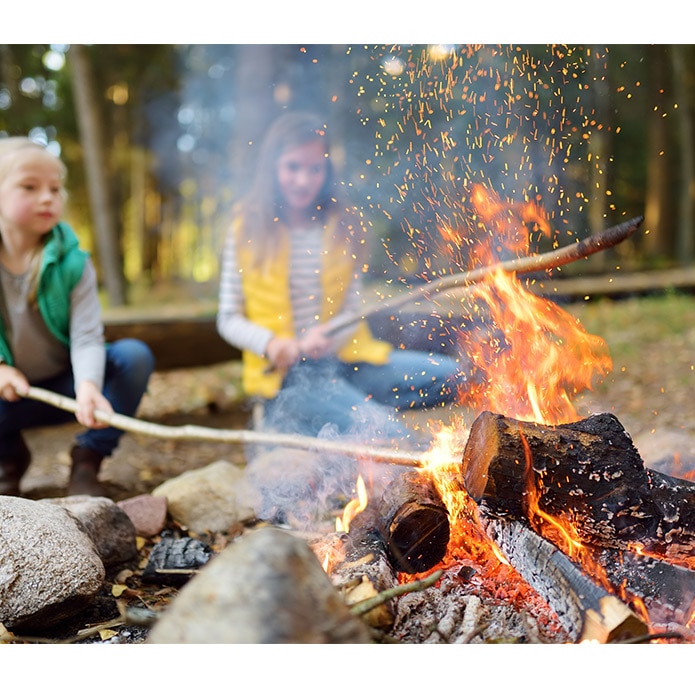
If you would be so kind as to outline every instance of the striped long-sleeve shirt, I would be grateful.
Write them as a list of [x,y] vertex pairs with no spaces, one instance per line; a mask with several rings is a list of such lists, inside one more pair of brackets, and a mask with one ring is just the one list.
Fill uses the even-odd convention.
[[[295,336],[300,337],[309,328],[319,324],[323,293],[321,286],[321,262],[326,252],[322,248],[323,232],[321,226],[302,229],[292,229],[289,234],[290,246],[289,258],[290,266],[290,297],[293,314]],[[263,355],[272,336],[271,331],[250,321],[245,315],[243,290],[234,236],[230,235],[227,239],[222,258],[217,325],[218,332],[225,341],[242,350],[248,350],[258,355]],[[352,316],[358,313],[363,304],[360,281],[357,275],[348,289],[340,316],[347,315]],[[334,349],[338,349],[351,336],[352,328],[333,335]]]

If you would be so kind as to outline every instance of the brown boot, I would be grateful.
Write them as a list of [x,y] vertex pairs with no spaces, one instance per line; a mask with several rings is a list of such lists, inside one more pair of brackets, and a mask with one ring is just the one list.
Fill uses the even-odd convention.
[[68,495],[78,495],[105,496],[105,490],[97,477],[104,456],[91,448],[74,445],[71,450],[71,471],[68,486]]
[[0,495],[15,496],[20,496],[19,484],[31,461],[31,454],[26,444],[20,435],[15,453],[11,456],[0,460]]

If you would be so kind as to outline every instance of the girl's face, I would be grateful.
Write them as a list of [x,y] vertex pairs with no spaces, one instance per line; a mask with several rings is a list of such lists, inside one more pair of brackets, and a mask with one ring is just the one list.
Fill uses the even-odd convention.
[[38,151],[28,151],[13,156],[15,160],[0,183],[0,229],[4,233],[12,232],[29,235],[42,235],[48,232],[58,223],[63,211],[63,194],[60,164],[49,154]]
[[326,150],[322,140],[318,139],[285,150],[278,159],[276,171],[277,183],[286,208],[292,213],[296,214],[305,213],[314,205],[325,182],[328,165]]

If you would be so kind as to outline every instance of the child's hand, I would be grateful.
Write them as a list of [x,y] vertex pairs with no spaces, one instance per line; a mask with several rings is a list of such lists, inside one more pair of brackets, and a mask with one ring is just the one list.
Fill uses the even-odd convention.
[[273,337],[269,342],[266,348],[266,355],[273,368],[285,371],[293,365],[300,359],[301,355],[298,341],[293,338],[283,338]]
[[108,426],[108,424],[97,420],[94,413],[97,409],[105,413],[112,414],[113,410],[109,402],[92,382],[84,381],[77,387],[76,394],[77,410],[75,415],[79,423],[89,428],[103,428]]
[[30,384],[23,373],[13,366],[5,364],[0,364],[0,399],[11,401],[17,401],[29,391]]
[[330,352],[332,348],[332,344],[329,338],[326,337],[323,326],[316,326],[309,329],[299,342],[299,346],[301,355],[310,359],[318,359],[324,356]]

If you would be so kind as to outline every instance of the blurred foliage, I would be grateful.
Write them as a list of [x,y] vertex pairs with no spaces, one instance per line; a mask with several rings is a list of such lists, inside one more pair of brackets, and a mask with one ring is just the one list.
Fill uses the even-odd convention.
[[[677,129],[668,48],[639,45],[594,46],[256,45],[90,45],[88,50],[109,157],[109,183],[117,206],[125,272],[138,297],[161,285],[184,285],[186,295],[214,295],[220,253],[232,202],[243,193],[263,130],[282,109],[312,109],[324,114],[333,128],[335,153],[344,186],[373,232],[372,274],[382,278],[414,279],[456,272],[472,264],[471,252],[482,239],[495,243],[505,222],[529,231],[531,251],[553,247],[645,212],[651,151],[650,126],[655,115],[672,123],[661,164],[672,185],[660,203],[663,211],[674,210],[676,193],[684,186],[679,145],[681,122],[690,128],[690,106],[684,106]],[[70,217],[88,247],[95,245],[84,173],[84,157],[72,97],[68,45],[1,45],[0,50],[0,134],[29,134],[58,146],[69,169]],[[676,262],[675,247],[659,260],[649,257],[642,234],[605,257],[600,264],[632,268]],[[474,198],[475,188],[483,188],[498,208],[492,217]],[[655,59],[665,70],[662,83],[651,70]]]

